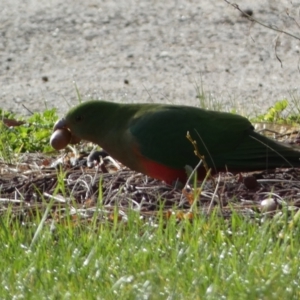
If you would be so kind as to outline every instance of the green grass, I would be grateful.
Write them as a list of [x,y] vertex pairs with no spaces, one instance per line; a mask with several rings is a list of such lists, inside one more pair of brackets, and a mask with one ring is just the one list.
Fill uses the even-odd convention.
[[[126,221],[120,221],[116,214],[113,220],[100,223],[96,220],[102,212],[96,212],[90,223],[80,222],[80,217],[69,216],[62,222],[50,221],[44,222],[47,215],[42,210],[28,220],[24,214],[24,219],[16,218],[13,207],[6,209],[3,204],[0,222],[0,284],[1,299],[300,299],[300,293],[300,238],[299,218],[295,218],[291,227],[291,216],[287,217],[286,212],[279,212],[276,218],[270,218],[254,220],[234,214],[228,221],[215,214],[208,217],[201,215],[196,216],[191,220],[176,220],[175,215],[168,219],[159,214],[157,219],[142,220],[137,212],[129,211]],[[9,162],[13,159],[13,155],[24,152],[48,152],[51,129],[57,117],[54,110],[48,110],[41,114],[35,114],[23,125],[10,128],[0,125],[0,153],[2,161]],[[277,102],[266,114],[257,117],[258,121],[280,122],[285,119],[284,111],[287,107],[285,100]],[[289,113],[288,121],[293,122],[298,120],[297,113]],[[46,211],[52,215],[51,202]],[[204,103],[205,99],[203,91],[199,99]]]
[[55,109],[50,109],[40,113],[35,113],[25,120],[22,118],[16,118],[15,115],[3,112],[0,108],[0,112],[2,119],[15,121],[16,119],[24,122],[24,124],[17,126],[6,126],[5,123],[0,121],[0,159],[11,162],[13,159],[13,154],[23,153],[28,152],[28,153],[39,152],[46,152],[53,151],[49,143],[49,138],[51,134],[53,126],[58,117]]
[[0,278],[0,293],[2,299],[149,299],[300,299],[299,281],[300,229],[296,225],[292,231],[284,215],[276,221],[267,219],[262,225],[235,215],[229,221],[216,216],[207,217],[200,216],[190,221],[177,222],[174,217],[167,221],[160,217],[157,222],[142,221],[137,213],[131,212],[128,216],[128,221],[102,224],[92,223],[88,226],[75,226],[71,219],[62,224],[55,224],[55,230],[47,225],[40,230],[35,243],[31,246],[33,237],[39,224],[38,216],[35,224],[28,226],[12,220],[9,212],[2,218],[0,232],[1,271]]

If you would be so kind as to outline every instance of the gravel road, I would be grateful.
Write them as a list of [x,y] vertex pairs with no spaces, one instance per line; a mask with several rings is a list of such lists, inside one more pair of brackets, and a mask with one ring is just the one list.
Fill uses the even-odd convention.
[[[70,106],[78,103],[74,82],[75,81],[83,99],[102,99],[127,102],[152,102],[199,105],[196,87],[203,89],[213,105],[221,104],[224,111],[233,105],[241,112],[248,114],[262,111],[270,106],[277,100],[299,95],[300,82],[299,61],[300,41],[263,27],[246,19],[235,9],[222,0],[159,1],[155,0],[88,0],[84,1],[72,0],[9,0],[0,12],[0,108],[24,115],[29,114],[25,107],[32,111],[40,111],[46,107],[57,107],[60,115],[66,112]],[[242,9],[251,9],[254,17],[261,21],[300,36],[300,2],[280,0],[236,1]],[[282,67],[275,54],[275,44],[277,54],[282,62]]]

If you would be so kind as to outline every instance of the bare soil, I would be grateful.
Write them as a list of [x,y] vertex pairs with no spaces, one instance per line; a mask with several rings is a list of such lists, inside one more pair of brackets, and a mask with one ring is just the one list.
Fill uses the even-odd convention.
[[246,218],[259,220],[263,217],[281,216],[284,210],[291,217],[300,209],[300,169],[279,169],[269,173],[259,172],[234,176],[230,174],[221,174],[205,182],[203,188],[194,189],[188,185],[181,189],[176,188],[125,168],[117,162],[105,159],[102,165],[95,168],[87,168],[85,159],[80,159],[76,165],[71,163],[73,155],[64,156],[62,167],[64,176],[58,176],[59,168],[50,167],[57,159],[38,154],[26,154],[15,164],[0,163],[1,179],[0,215],[10,209],[13,217],[25,223],[35,219],[36,213],[43,213],[51,202],[51,211],[48,215],[48,220],[63,221],[69,214],[73,215],[73,222],[80,224],[95,217],[95,211],[99,221],[114,220],[115,207],[118,207],[118,219],[126,221],[128,210],[132,209],[138,212],[145,218],[157,218],[163,205],[166,219],[175,213],[178,220],[187,218],[192,220],[197,214],[208,215],[213,212],[227,219],[234,212]]

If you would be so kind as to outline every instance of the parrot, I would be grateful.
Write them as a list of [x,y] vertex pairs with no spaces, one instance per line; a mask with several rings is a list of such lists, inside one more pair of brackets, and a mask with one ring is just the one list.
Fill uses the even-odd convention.
[[170,184],[177,182],[186,182],[188,175],[186,171],[187,167],[195,168],[201,159],[195,153],[195,148],[192,142],[186,138],[189,133],[205,163],[200,165],[197,170],[197,180],[203,180],[207,173],[207,168],[211,169],[211,174],[216,174],[220,172],[229,172],[236,174],[243,172],[261,171],[283,167],[289,168],[300,167],[300,152],[290,146],[282,144],[255,131],[253,126],[249,120],[241,115],[225,112],[213,111],[190,106],[146,103],[135,103],[131,104],[111,102],[100,100],[91,100],[80,104],[71,109],[66,115],[55,123],[53,131],[60,129],[67,129],[75,140],[86,140],[97,144],[119,162],[131,169]]

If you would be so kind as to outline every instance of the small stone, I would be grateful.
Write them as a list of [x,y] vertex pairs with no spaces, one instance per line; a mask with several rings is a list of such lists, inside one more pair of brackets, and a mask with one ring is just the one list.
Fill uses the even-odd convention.
[[251,175],[252,176],[248,176],[244,178],[243,182],[246,188],[251,189],[249,190],[254,189],[259,185],[257,181],[256,177]]
[[49,78],[48,80],[48,76],[42,76],[42,81],[44,82],[48,82]]
[[[251,9],[245,9],[243,12],[245,13],[241,13],[241,17],[245,17],[248,18],[246,17],[251,16],[253,15],[253,10]],[[247,14],[248,16],[244,15]]]
[[278,202],[272,198],[268,198],[270,199],[266,199],[261,202],[261,212],[271,212],[277,210],[277,209],[279,206]]

